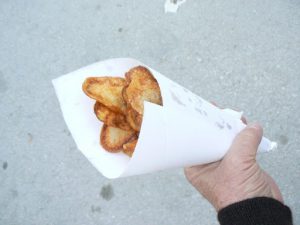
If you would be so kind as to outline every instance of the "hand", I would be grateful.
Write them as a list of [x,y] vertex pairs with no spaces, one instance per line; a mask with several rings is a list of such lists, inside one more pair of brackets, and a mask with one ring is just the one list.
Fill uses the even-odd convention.
[[215,207],[217,211],[231,204],[247,199],[257,197],[270,197],[283,202],[282,196],[278,187],[272,178],[265,172],[261,169],[256,161],[256,153],[263,134],[262,127],[258,124],[253,124],[248,126],[237,135],[227,153],[222,160],[213,163],[185,168],[185,174],[190,183]]

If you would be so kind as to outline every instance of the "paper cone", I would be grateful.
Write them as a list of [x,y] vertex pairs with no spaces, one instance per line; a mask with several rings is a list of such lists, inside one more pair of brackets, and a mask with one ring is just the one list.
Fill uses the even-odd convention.
[[[67,125],[79,149],[96,168],[106,177],[111,178],[141,174],[170,168],[174,168],[208,163],[221,159],[225,154],[237,133],[241,131],[245,126],[240,120],[241,114],[228,109],[221,110],[198,96],[135,59],[121,58],[112,59],[96,63],[53,80],[53,84]],[[138,65],[142,65],[148,68],[157,80],[161,90],[163,101],[163,106],[144,101],[144,116],[138,142],[132,159],[123,153],[110,153],[104,150],[100,144],[100,132],[102,124],[96,117],[93,110],[94,100],[85,95],[82,90],[82,84],[87,77],[98,76],[115,76],[124,77],[125,72]],[[259,150],[268,151],[276,147],[276,143],[263,138]]]

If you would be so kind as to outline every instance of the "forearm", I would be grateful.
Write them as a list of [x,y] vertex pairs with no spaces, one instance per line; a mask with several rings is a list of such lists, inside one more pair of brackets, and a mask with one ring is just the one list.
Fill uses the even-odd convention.
[[218,215],[218,219],[221,225],[292,225],[292,215],[290,209],[286,206],[280,202],[271,198],[263,197],[257,197],[259,198],[248,199],[228,206],[219,211]]

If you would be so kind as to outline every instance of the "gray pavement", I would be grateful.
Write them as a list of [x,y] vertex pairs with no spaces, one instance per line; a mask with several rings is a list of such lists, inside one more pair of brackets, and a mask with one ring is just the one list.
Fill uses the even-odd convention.
[[265,130],[265,135],[279,143],[279,150],[257,157],[262,167],[274,177],[282,190],[286,203],[293,208],[295,224],[300,224],[300,121],[299,117],[300,101],[300,2],[295,0],[214,1],[210,0],[195,1],[189,0],[181,6],[176,14],[164,14],[164,1],[137,1],[63,0],[41,1],[1,0],[0,5],[0,190],[0,225],[91,225],[95,224],[122,225],[217,224],[216,215],[213,209],[186,181],[180,169],[114,180],[108,180],[101,176],[76,148],[63,120],[50,80],[96,61],[114,57],[133,57],[149,65],[205,98],[216,101],[221,105],[243,110],[250,121],[260,121]]

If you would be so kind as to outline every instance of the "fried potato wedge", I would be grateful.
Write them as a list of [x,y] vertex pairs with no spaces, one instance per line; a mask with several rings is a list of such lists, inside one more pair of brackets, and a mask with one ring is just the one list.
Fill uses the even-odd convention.
[[101,103],[110,109],[110,110],[121,113],[125,113],[126,109],[126,104],[122,96],[122,92],[124,87],[125,87],[126,83],[125,79],[117,77],[88,77],[84,82],[82,86],[82,88],[85,94],[91,98]]
[[140,131],[140,129],[142,122],[143,116],[144,115],[140,114],[134,110],[129,106],[128,105],[127,110],[126,119],[128,123],[129,123],[132,128],[133,129],[138,132]]
[[118,152],[122,150],[123,145],[133,138],[136,134],[137,133],[132,130],[131,131],[127,131],[114,127],[108,126],[104,124],[101,131],[100,138],[100,142],[104,149],[110,152]]
[[131,105],[132,108],[140,114],[143,114],[143,101],[147,101],[161,105],[162,105],[162,99],[160,89],[156,79],[155,79],[151,73],[146,67],[138,66],[128,71],[125,75],[127,84],[123,92],[123,97],[126,102]]
[[115,112],[111,110],[110,109],[99,102],[96,102],[94,106],[94,111],[98,119],[104,123],[109,126],[116,127],[124,130],[128,130],[128,131],[132,130],[131,126],[129,124],[126,119],[126,116],[120,113]]
[[130,157],[132,157],[133,153],[135,149],[135,147],[137,143],[138,140],[136,139],[133,140],[124,144],[123,147],[123,152]]
[[122,93],[124,99],[127,104],[127,119],[130,124],[135,130],[139,131],[141,125],[144,107],[144,101],[147,101],[161,105],[162,105],[162,99],[160,89],[156,79],[155,79],[151,73],[147,68],[140,66],[130,69],[125,75],[127,84]]

